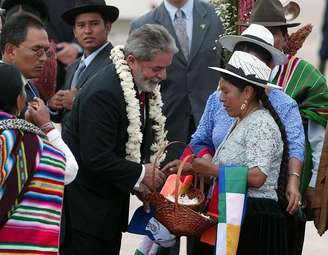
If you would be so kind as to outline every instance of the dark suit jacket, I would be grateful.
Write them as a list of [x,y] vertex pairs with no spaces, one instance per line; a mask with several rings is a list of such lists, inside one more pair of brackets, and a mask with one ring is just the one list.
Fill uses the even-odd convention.
[[[208,96],[217,88],[219,77],[219,73],[207,68],[210,66],[221,66],[221,48],[215,42],[223,31],[222,25],[221,25],[213,7],[207,3],[198,0],[194,0],[193,19],[193,29],[191,50],[188,62],[185,59],[181,50],[175,55],[172,63],[167,72],[167,79],[162,84],[161,91],[164,104],[163,112],[167,117],[168,138],[170,141],[177,140],[186,142],[194,130],[190,125],[190,119],[194,120],[194,125],[197,126],[204,110]],[[172,22],[166,9],[163,2],[159,7],[132,22],[131,26],[131,30],[141,26],[147,23],[160,24],[164,26],[176,40],[177,46],[180,47]],[[167,160],[179,157],[182,151],[172,147],[168,153]]]
[[[78,175],[72,184],[67,187],[65,195],[70,218],[68,222],[74,229],[91,234],[103,240],[109,239],[126,229],[129,209],[129,195],[141,174],[142,168],[141,164],[136,163],[126,160],[125,145],[128,139],[127,128],[129,124],[127,117],[126,106],[119,80],[114,66],[112,63],[90,79],[81,90],[79,95],[75,100],[71,116],[63,130],[63,138],[72,151],[79,165]],[[142,156],[144,162],[149,158],[149,150],[152,139],[151,123],[148,119],[144,132],[144,139],[142,147]]]
[[[78,81],[78,84],[76,88],[79,89],[83,87],[87,81],[99,71],[106,65],[109,65],[111,62],[110,57],[109,59],[110,52],[113,47],[111,43],[109,43],[105,48],[101,50],[93,60],[83,72],[80,77]],[[79,65],[81,58],[79,58],[71,65],[69,67],[66,74],[65,81],[64,85],[62,89],[66,90],[70,90],[71,89],[71,85],[74,74]],[[61,122],[63,126],[70,115],[70,111],[66,110],[62,111],[61,111],[59,115],[56,115],[52,116],[53,121],[57,122]]]

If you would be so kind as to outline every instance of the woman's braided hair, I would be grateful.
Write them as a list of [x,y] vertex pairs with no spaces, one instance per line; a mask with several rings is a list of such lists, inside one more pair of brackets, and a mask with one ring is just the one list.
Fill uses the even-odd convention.
[[284,125],[281,121],[280,117],[279,116],[273,107],[266,93],[262,93],[261,101],[264,108],[268,110],[278,126],[281,134],[281,136],[283,143],[283,152],[278,181],[278,187],[277,191],[278,199],[279,203],[284,207],[287,206],[286,191],[287,184],[288,180],[288,161],[289,157],[288,148],[288,143],[286,131]]

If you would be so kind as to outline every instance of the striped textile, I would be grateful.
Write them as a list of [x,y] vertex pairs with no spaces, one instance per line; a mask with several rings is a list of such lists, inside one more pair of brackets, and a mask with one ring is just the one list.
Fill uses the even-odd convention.
[[222,166],[219,170],[219,200],[218,207],[219,211],[217,232],[216,255],[235,255],[237,252],[238,245],[242,220],[245,210],[245,203],[247,191],[247,184],[248,168],[241,166]]
[[[325,127],[328,119],[328,89],[325,76],[320,73],[319,70],[306,61],[293,56],[288,56],[289,60],[287,64],[283,65],[273,81],[277,85],[281,86],[288,95],[295,99],[298,104],[301,115],[304,120],[311,120]],[[312,157],[311,148],[308,140],[306,136],[306,151],[303,166],[301,180],[300,190],[303,195],[306,190],[312,176]]]
[[[21,198],[16,204],[10,214],[9,218],[5,224],[0,230],[0,254],[58,254],[60,226],[61,212],[63,199],[64,183],[65,158],[63,154],[52,146],[38,137],[39,144],[39,148],[36,159],[36,168],[26,191]],[[8,166],[1,169],[1,180],[4,185],[8,170],[13,164],[13,158],[11,158],[6,148],[11,148],[9,147],[2,147],[2,162],[7,159],[3,166]],[[13,132],[6,130],[1,137],[5,140],[7,145],[12,144],[15,138]]]
[[273,82],[282,87],[287,94],[297,101],[302,117],[303,118],[312,120],[324,126],[325,126],[328,119],[328,89],[325,76],[320,73],[319,70],[306,61],[293,56],[288,56],[289,60],[287,64],[281,66],[279,73],[276,76]]

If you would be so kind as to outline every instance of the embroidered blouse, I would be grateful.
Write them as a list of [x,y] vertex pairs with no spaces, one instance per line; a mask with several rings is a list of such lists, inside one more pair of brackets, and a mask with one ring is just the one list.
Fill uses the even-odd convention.
[[248,197],[264,198],[277,200],[277,196],[276,192],[283,150],[283,143],[278,125],[276,123],[268,110],[264,109],[260,109],[248,115],[238,123],[236,122],[231,128],[224,140],[216,151],[213,161],[216,165],[241,165],[246,166],[249,168],[258,167],[267,177],[265,182],[260,188],[248,187]]

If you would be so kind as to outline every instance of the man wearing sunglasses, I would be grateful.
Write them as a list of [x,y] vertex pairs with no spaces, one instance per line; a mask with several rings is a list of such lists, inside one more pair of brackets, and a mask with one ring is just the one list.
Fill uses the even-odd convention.
[[21,14],[14,17],[5,23],[1,35],[1,49],[3,56],[3,61],[10,64],[14,64],[22,73],[22,78],[25,84],[25,88],[27,96],[27,102],[31,102],[35,97],[39,97],[39,93],[35,86],[28,80],[38,78],[41,74],[41,72],[49,54],[49,46],[48,35],[42,22],[37,18],[28,14]]

